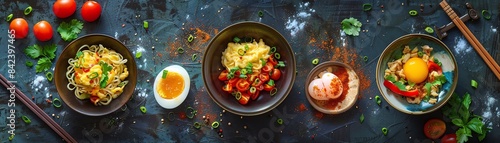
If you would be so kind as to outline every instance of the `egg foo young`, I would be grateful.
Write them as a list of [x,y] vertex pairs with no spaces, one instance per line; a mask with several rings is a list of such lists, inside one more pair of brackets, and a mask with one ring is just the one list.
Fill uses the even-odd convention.
[[69,82],[66,87],[70,90],[74,90],[76,97],[81,100],[88,99],[95,105],[108,105],[114,99],[121,95],[125,86],[128,82],[126,79],[128,77],[129,73],[125,64],[128,61],[120,54],[113,50],[107,48],[100,44],[98,45],[84,45],[79,48],[76,54],[75,58],[70,58],[68,61],[69,65],[67,68],[66,76]]

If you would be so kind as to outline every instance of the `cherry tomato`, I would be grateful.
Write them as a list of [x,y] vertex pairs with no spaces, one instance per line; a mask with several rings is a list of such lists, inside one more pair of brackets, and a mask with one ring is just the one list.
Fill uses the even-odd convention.
[[265,83],[263,81],[262,82],[260,78],[256,78],[252,84],[252,86],[257,87],[257,88]]
[[259,73],[255,72],[251,74],[250,74],[247,79],[247,80],[252,83],[256,80],[254,79],[257,79],[259,75]]
[[434,140],[435,139],[437,139],[443,135],[446,130],[446,126],[444,122],[445,121],[443,121],[439,119],[431,119],[427,121],[424,126],[424,133],[426,136],[427,137]]
[[57,18],[66,18],[72,15],[76,10],[76,4],[75,0],[57,0],[54,4],[52,9]]
[[12,30],[14,30],[15,39],[20,39],[24,38],[28,35],[29,27],[29,26],[26,20],[22,18],[17,18],[11,21],[9,29]]
[[34,25],[33,30],[35,37],[40,41],[47,41],[51,39],[53,35],[53,30],[50,24],[46,21],[44,21],[42,20]]
[[222,90],[230,93],[233,91],[233,86],[229,83],[227,84],[225,84],[222,88]]
[[261,68],[263,69],[261,69],[263,73],[268,73],[273,70],[271,69],[274,69],[274,65],[273,67],[272,63],[267,62],[265,66],[263,67]]
[[457,137],[456,134],[452,133],[454,134],[448,134],[444,135],[441,139],[441,143],[457,143],[457,139],[456,141]]
[[264,90],[264,86],[262,84],[258,86],[253,86],[256,87],[257,90],[260,91]]
[[227,70],[223,70],[218,77],[218,79],[221,81],[225,81],[229,79],[227,79],[228,71]]
[[81,10],[81,14],[83,19],[88,22],[92,22],[96,20],[100,17],[102,9],[99,3],[95,1],[91,0],[85,2],[82,7]]
[[246,105],[248,102],[250,98],[250,95],[246,92],[242,92],[241,95],[242,93],[240,100],[239,98],[239,103],[243,105]]
[[250,93],[250,92],[248,93],[252,96],[251,97],[252,100],[256,100],[259,96],[260,95],[260,91],[258,90],[254,93]]
[[239,79],[237,83],[236,84],[236,89],[237,87],[238,91],[243,92],[247,91],[250,87],[250,84],[247,80],[243,79]]
[[268,84],[264,84],[264,90],[266,91],[270,91],[275,87]]
[[281,75],[281,71],[278,69],[273,69],[270,73],[270,78],[274,80],[278,80],[279,79]]
[[92,96],[94,95],[90,96],[90,100],[93,104],[97,105],[98,100],[99,102],[99,97],[97,96]]
[[278,62],[274,57],[274,55],[271,55],[268,59],[268,63],[270,63],[274,66],[273,67],[278,64]]
[[266,82],[269,81],[270,77],[269,78],[269,74],[265,73],[261,73],[260,75],[259,73],[259,78],[262,82]]
[[240,79],[235,77],[231,79],[227,82],[232,85],[236,85],[236,84],[238,81]]

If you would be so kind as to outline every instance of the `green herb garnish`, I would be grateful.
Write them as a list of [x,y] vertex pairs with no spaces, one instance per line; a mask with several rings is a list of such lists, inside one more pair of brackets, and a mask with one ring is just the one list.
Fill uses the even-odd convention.
[[194,36],[190,34],[188,37],[188,39],[187,39],[190,44],[194,39]]
[[135,58],[139,59],[142,55],[142,52],[138,52],[135,54]]
[[319,63],[319,59],[317,58],[316,58],[312,60],[312,64],[315,65],[317,65]]
[[233,42],[238,43],[242,40],[238,37],[234,37],[233,40]]
[[341,22],[342,26],[342,30],[343,30],[345,34],[353,36],[358,36],[361,29],[362,23],[360,22],[356,19],[352,17],[351,18],[345,19]]
[[143,25],[144,29],[148,29],[149,27],[149,23],[147,21],[143,21]]
[[477,88],[478,84],[475,80],[471,80],[471,86],[475,88]]
[[169,70],[163,70],[162,77],[162,79],[165,79],[167,77],[168,71]]
[[361,114],[360,118],[359,116],[360,123],[363,123],[365,118],[364,115],[365,114]]
[[33,8],[30,6],[28,6],[24,11],[24,15],[28,15],[32,12]]
[[24,115],[23,114],[22,119],[25,123],[30,124],[31,122],[31,120],[26,116]]
[[61,107],[62,105],[61,101],[57,98],[54,98],[52,102],[53,106],[57,108]]
[[362,5],[363,10],[366,11],[370,11],[372,8],[372,4],[368,3],[366,3]]
[[34,64],[30,61],[26,61],[25,65],[29,67],[32,67],[33,65]]
[[48,81],[52,81],[53,77],[53,73],[52,72],[48,72],[45,74]]
[[277,122],[280,126],[281,125],[284,123],[283,119],[279,118],[278,120],[277,118]]
[[140,106],[140,110],[142,113],[146,113],[147,112],[147,108],[144,106]]
[[451,119],[453,124],[460,128],[456,131],[457,141],[461,143],[467,142],[469,137],[472,137],[473,132],[477,133],[480,143],[485,137],[487,133],[490,129],[486,127],[482,121],[481,116],[471,114],[470,108],[471,100],[470,94],[466,93],[462,98],[455,94],[454,93],[447,103],[442,109],[444,115]]
[[213,126],[211,127],[215,129],[219,127],[220,123],[218,121],[214,121],[211,125]]
[[79,33],[80,33],[82,28],[83,28],[83,22],[80,21],[76,19],[72,19],[69,23],[65,22],[62,22],[57,29],[57,30],[61,36],[61,38],[65,41],[71,41],[77,38]]
[[13,18],[13,14],[9,14],[6,18],[5,20],[8,22],[10,22],[12,19]]
[[384,127],[383,129],[382,127],[382,133],[386,136],[388,132],[388,129]]

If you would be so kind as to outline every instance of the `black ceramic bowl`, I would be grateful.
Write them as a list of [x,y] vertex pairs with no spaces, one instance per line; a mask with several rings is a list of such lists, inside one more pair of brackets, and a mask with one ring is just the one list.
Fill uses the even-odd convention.
[[[239,22],[225,28],[212,39],[205,51],[202,62],[202,73],[205,85],[210,96],[221,108],[238,115],[249,116],[259,115],[267,112],[278,106],[282,102],[283,102],[291,90],[296,76],[295,70],[296,66],[294,54],[290,46],[285,38],[281,34],[271,27],[261,23],[255,22]],[[242,105],[229,93],[222,90],[222,88],[225,83],[217,78],[224,68],[221,62],[222,53],[227,47],[229,42],[232,42],[234,37],[240,37],[250,37],[256,40],[262,39],[269,46],[276,46],[278,51],[281,55],[281,59],[287,66],[281,69],[282,74],[280,79],[276,83],[276,87],[278,91],[274,96],[270,96],[268,91],[261,91],[259,97],[256,101],[251,100],[248,104]]]
[[[124,105],[131,97],[135,89],[136,84],[137,80],[137,69],[136,64],[134,58],[131,53],[121,42],[114,38],[106,35],[98,34],[90,34],[81,37],[73,41],[66,46],[62,53],[57,60],[54,75],[55,84],[60,97],[68,106],[79,113],[91,116],[100,116],[108,114],[115,111]],[[83,100],[78,99],[75,95],[73,90],[70,90],[67,88],[68,80],[66,77],[66,72],[69,65],[68,60],[75,57],[78,50],[81,46],[86,44],[89,45],[96,45],[101,44],[108,49],[112,49],[121,54],[123,58],[128,60],[126,64],[127,68],[129,72],[129,76],[124,80],[128,80],[129,82],[123,90],[122,94],[118,97],[112,100],[110,104],[101,106],[95,106],[89,99]]]

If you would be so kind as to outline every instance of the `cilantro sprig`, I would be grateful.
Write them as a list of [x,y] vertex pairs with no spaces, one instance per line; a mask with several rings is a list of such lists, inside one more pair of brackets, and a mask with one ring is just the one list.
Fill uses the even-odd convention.
[[57,30],[61,36],[61,38],[65,41],[71,41],[77,38],[79,33],[80,33],[84,23],[76,19],[72,19],[69,23],[65,22],[62,22],[57,29]]
[[479,141],[482,141],[485,137],[489,129],[484,125],[480,116],[472,114],[471,113],[469,108],[471,103],[471,99],[470,94],[467,93],[461,98],[455,94],[452,95],[446,106],[443,107],[443,114],[451,120],[453,124],[460,128],[456,131],[457,141],[461,143],[468,141],[469,137],[472,137],[473,132],[477,133]]
[[57,46],[54,44],[42,46],[35,44],[36,45],[28,46],[24,51],[24,52],[27,56],[32,58],[35,59],[39,58],[35,67],[37,73],[44,71],[46,71],[51,68],[52,64],[52,61],[55,57],[55,53],[57,49]]
[[359,33],[361,30],[362,23],[360,22],[356,19],[352,17],[345,19],[341,22],[342,26],[342,30],[343,30],[345,34],[353,36],[359,36]]

